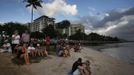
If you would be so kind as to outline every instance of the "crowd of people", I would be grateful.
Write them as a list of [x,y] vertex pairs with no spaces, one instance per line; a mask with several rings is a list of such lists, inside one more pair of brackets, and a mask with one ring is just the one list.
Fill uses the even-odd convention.
[[[49,36],[45,37],[42,41],[36,38],[31,38],[30,35],[27,30],[21,35],[20,36],[18,31],[16,31],[14,32],[11,37],[7,36],[6,35],[2,36],[3,43],[1,43],[1,47],[6,51],[11,53],[17,57],[19,60],[19,58],[23,58],[25,62],[26,65],[30,64],[30,62],[29,62],[31,57],[36,57],[40,56],[44,57],[43,56],[47,57],[48,55],[48,53],[50,49],[50,47],[52,43],[52,41]],[[54,45],[55,47],[53,48],[57,51],[55,52],[57,56],[62,57],[67,57],[71,56],[70,54],[70,50],[74,49],[74,52],[81,52],[81,46],[80,42],[70,42],[63,39],[58,39],[60,40],[55,40]],[[90,62],[88,61],[82,62],[82,59],[80,58],[73,64],[71,72],[68,74],[73,75],[91,75],[90,68]],[[9,41],[10,40],[12,41]]]
[[[2,36],[3,42],[1,46],[4,50],[17,55],[17,58],[21,58],[23,56],[26,62],[27,65],[28,64],[30,63],[27,63],[28,60],[29,62],[29,57],[45,56],[48,56],[48,51],[50,50],[50,46],[52,43],[52,41],[49,36],[43,37],[45,38],[41,40],[36,38],[32,38],[31,39],[30,34],[27,30],[23,33],[21,34],[23,35],[19,35],[19,32],[16,30],[15,30],[11,37],[10,37],[6,35],[4,35]],[[71,56],[70,53],[71,48],[75,49],[74,50],[74,52],[80,52],[81,50],[80,42],[76,43],[72,42],[71,43],[66,40],[62,39],[58,39],[60,40],[55,40],[55,42],[53,42],[55,47],[54,50],[56,50],[56,52],[57,56],[62,57],[67,57]]]
[[31,38],[30,35],[27,30],[21,35],[18,34],[20,33],[16,30],[12,35],[11,37],[8,36],[7,38],[7,35],[3,35],[2,37],[2,41],[1,46],[4,50],[13,54],[14,56],[15,54],[17,58],[19,58],[23,57],[25,61],[25,64],[31,64],[29,63],[30,57],[43,56],[48,56],[47,46],[49,45],[48,43],[50,39],[46,38],[46,44],[45,46],[41,45],[41,43],[36,39]]

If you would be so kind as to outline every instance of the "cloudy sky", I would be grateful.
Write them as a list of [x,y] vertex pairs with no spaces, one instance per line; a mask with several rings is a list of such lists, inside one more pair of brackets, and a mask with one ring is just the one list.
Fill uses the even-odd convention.
[[[47,16],[56,18],[56,22],[58,22],[64,19],[68,19],[69,20],[73,23],[81,23],[85,26],[86,30],[86,33],[95,32],[105,35],[116,36],[121,38],[130,40],[134,40],[134,0],[43,0],[42,6],[44,7],[40,8],[36,9],[38,10],[34,10],[34,18],[36,18],[42,15],[47,15]],[[0,0],[0,23],[11,22],[9,21],[25,23],[30,22],[30,7],[28,8],[25,7],[26,3],[23,3],[23,0]]]

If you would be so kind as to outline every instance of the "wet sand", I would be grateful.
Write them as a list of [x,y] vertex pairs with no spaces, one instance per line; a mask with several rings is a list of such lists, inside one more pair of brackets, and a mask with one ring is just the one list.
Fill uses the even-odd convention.
[[[0,75],[2,75],[2,71],[1,70],[4,67],[5,68],[7,74],[3,74],[4,75],[19,75],[17,74],[22,75],[67,75],[67,74],[71,69],[72,64],[80,57],[84,60],[82,61],[89,60],[91,63],[91,67],[90,65],[91,69],[92,75],[134,75],[134,65],[131,64],[131,65],[127,63],[120,60],[118,60],[114,58],[91,49],[87,47],[83,47],[82,51],[80,52],[82,53],[77,53],[72,51],[74,50],[71,50],[71,57],[63,58],[65,57],[59,57],[51,55],[50,55],[47,57],[43,58],[40,62],[41,63],[33,63],[27,66],[28,65],[23,65],[19,66],[14,64],[9,60],[12,58],[7,58],[7,56],[0,54]],[[7,69],[9,68],[7,67],[11,67],[13,69],[10,71],[6,70]],[[1,61],[3,62],[3,61],[7,63],[1,63]],[[4,64],[4,66],[2,68],[1,66]],[[15,73],[13,74],[9,73],[11,72]],[[15,69],[17,70],[14,70]]]

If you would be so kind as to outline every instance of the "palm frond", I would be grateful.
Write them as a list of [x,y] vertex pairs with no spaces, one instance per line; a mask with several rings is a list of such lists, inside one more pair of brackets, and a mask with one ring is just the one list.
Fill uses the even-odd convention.
[[37,9],[37,7],[34,3],[33,6],[32,4],[33,8]]
[[26,7],[32,6],[31,5],[31,4],[27,4]]
[[23,1],[29,3],[25,6],[28,7],[32,5],[36,10],[37,8],[38,7],[42,7],[41,3],[42,1],[42,0],[25,0]]
[[41,7],[42,7],[42,6],[40,2],[35,2],[35,5]]

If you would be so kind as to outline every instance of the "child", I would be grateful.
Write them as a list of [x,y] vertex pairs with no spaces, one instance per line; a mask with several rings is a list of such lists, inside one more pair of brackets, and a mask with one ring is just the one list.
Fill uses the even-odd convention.
[[33,44],[30,44],[27,50],[28,50],[28,52],[32,57],[35,56],[35,47],[34,49]]

